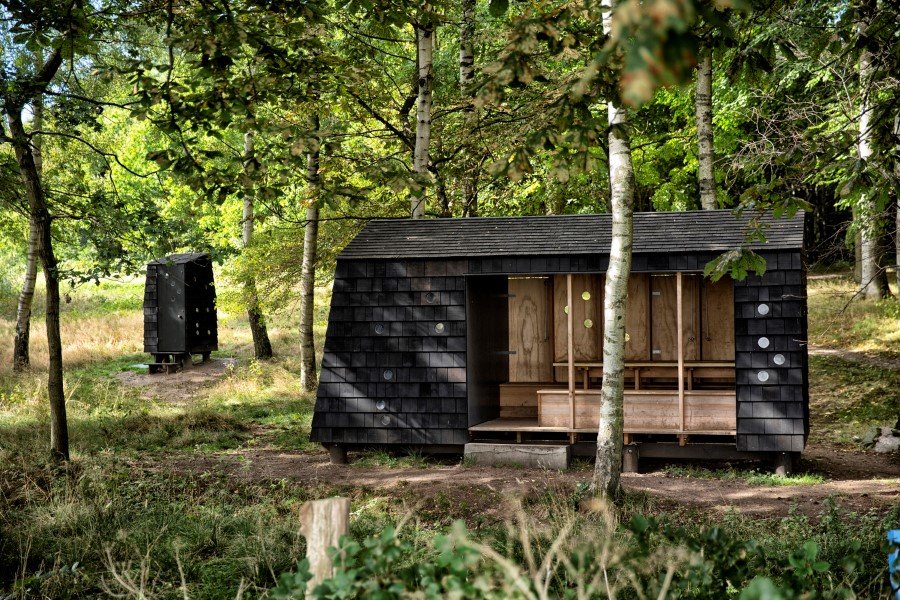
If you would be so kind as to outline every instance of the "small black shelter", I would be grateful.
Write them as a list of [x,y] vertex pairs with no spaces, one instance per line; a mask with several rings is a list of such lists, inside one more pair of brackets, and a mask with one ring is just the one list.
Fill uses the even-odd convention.
[[172,254],[153,261],[147,265],[144,305],[144,351],[153,355],[157,365],[181,363],[193,354],[200,354],[207,361],[211,352],[218,349],[217,334],[216,295],[210,255],[201,253]]
[[[421,446],[457,450],[470,441],[497,440],[512,442],[554,440],[590,449],[599,419],[599,386],[602,376],[603,287],[611,236],[611,215],[371,221],[338,257],[311,439],[336,448],[375,445]],[[646,445],[647,455],[662,447],[709,457],[765,453],[794,454],[803,451],[808,431],[806,272],[803,249],[803,213],[780,219],[769,214],[737,216],[728,210],[636,213],[627,318],[625,417],[626,443]],[[768,261],[765,275],[715,282],[701,276],[705,265],[723,252],[745,245],[749,219],[761,221],[767,241],[748,245]]]

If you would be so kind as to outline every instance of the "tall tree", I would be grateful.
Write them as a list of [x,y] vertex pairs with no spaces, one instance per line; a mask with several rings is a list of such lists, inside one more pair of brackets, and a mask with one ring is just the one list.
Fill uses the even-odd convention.
[[[30,329],[32,308],[36,285],[39,256],[39,247],[40,231],[39,224],[29,217],[29,233],[27,243],[26,268],[23,286],[18,298],[17,304],[13,358],[13,366],[16,371],[24,370],[30,363]],[[42,95],[38,95],[35,99],[32,109],[32,129],[37,130],[42,129],[44,107]],[[35,165],[39,179],[42,174],[41,138],[39,136],[33,140],[32,145]]]
[[464,151],[465,161],[463,179],[463,215],[468,216],[478,216],[478,166],[472,145],[475,122],[475,113],[472,98],[473,93],[472,86],[475,74],[474,61],[474,48],[476,0],[461,0],[460,7],[461,11],[459,49],[459,76],[460,90],[464,105],[464,118],[463,131],[467,147]]
[[[859,235],[860,292],[866,299],[880,299],[889,294],[886,273],[880,264],[882,249],[880,237],[882,229],[880,212],[871,190],[866,190],[860,195],[854,214]],[[873,54],[868,48],[864,47],[859,59],[859,77],[861,90],[859,112],[859,126],[857,150],[860,162],[864,165],[872,159],[873,151],[872,144],[874,124],[872,117],[873,107],[869,98],[872,92],[873,66]],[[873,0],[868,0],[863,3],[860,28],[865,30],[872,15],[874,4]]]
[[[244,293],[250,327],[254,345],[254,354],[256,359],[267,359],[272,358],[273,352],[267,329],[265,319],[260,307],[256,283],[254,275],[250,272],[247,276],[244,286]],[[243,200],[242,223],[242,243],[245,251],[252,245],[255,225],[254,192],[251,176],[257,170],[257,163],[254,150],[254,137],[252,132],[245,132],[244,137],[244,170],[248,177]]]
[[[416,126],[413,168],[415,173],[424,176],[429,172],[432,107],[434,28],[432,22],[431,7],[426,3],[420,11],[414,26],[416,38],[417,74]],[[426,189],[423,185],[411,198],[411,218],[421,218],[425,216],[426,202]]]
[[[20,78],[13,93],[5,93],[3,99],[3,109],[9,122],[9,135],[0,128],[0,141],[8,142],[13,146],[28,203],[29,221],[35,227],[37,235],[35,242],[43,270],[46,290],[46,325],[48,345],[48,392],[51,426],[51,455],[56,459],[69,460],[69,445],[63,379],[62,348],[60,328],[60,306],[59,273],[52,240],[52,221],[34,152],[33,135],[28,133],[24,124],[23,112],[28,104],[44,93],[59,70],[63,61],[62,39],[48,59],[39,65],[32,76]],[[71,30],[64,30],[61,37],[66,38],[72,34]]]
[[317,264],[319,219],[320,165],[320,118],[315,112],[311,118],[311,129],[315,136],[307,155],[307,167],[306,171],[307,185],[307,203],[305,223],[301,277],[300,328],[301,387],[308,392],[314,390],[317,384],[316,363],[314,340],[314,313],[315,273]]
[[695,99],[696,123],[698,142],[698,173],[701,207],[706,210],[715,209],[717,205],[716,198],[716,184],[714,174],[714,145],[712,99],[712,83],[713,79],[712,58],[712,48],[706,48],[702,51],[697,70]]
[[[625,357],[625,328],[627,301],[627,284],[631,268],[634,192],[634,173],[631,156],[627,111],[612,98],[607,105],[609,128],[608,138],[609,156],[610,206],[612,215],[612,234],[608,269],[605,277],[604,300],[604,320],[603,371],[601,391],[600,419],[598,432],[595,468],[591,486],[594,493],[610,497],[619,493],[623,446],[624,414],[623,409]],[[603,30],[608,35],[612,34],[615,0],[606,0],[603,4],[605,11],[603,15]]]

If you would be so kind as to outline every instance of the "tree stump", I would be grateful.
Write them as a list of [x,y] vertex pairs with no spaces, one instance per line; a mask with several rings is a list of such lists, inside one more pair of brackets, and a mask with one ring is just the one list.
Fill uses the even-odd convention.
[[309,567],[312,578],[307,585],[307,597],[311,596],[311,591],[320,583],[333,575],[333,563],[327,552],[330,547],[337,547],[341,536],[346,535],[349,529],[349,520],[350,500],[342,497],[333,497],[327,499],[311,501],[304,504],[301,509],[301,534],[306,538],[307,544],[306,556],[309,562]]

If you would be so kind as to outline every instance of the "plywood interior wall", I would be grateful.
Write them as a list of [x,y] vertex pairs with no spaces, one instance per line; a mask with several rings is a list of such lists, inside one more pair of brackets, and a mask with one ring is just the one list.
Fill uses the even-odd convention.
[[[666,361],[670,362],[678,360],[677,319],[677,287],[675,275],[654,275],[650,277],[651,295],[651,360]],[[700,355],[700,341],[699,337],[700,321],[700,275],[686,274],[682,276],[682,300],[683,320],[682,327],[684,359],[688,361],[698,360]]]
[[701,341],[702,353],[702,360],[709,361],[733,361],[735,357],[733,282],[727,275],[715,283],[705,278],[701,286],[701,312],[703,319],[701,331],[703,337]]
[[626,323],[626,330],[627,338],[625,352],[627,361],[645,361],[650,360],[650,344],[649,329],[650,315],[649,310],[650,306],[649,295],[649,274],[638,273],[629,275]]
[[[597,275],[580,274],[572,276],[574,335],[574,361],[599,361],[601,357],[602,323],[602,277]],[[558,275],[553,277],[554,287],[553,313],[554,317],[554,362],[562,362],[567,360],[567,315],[564,310],[567,305],[567,284],[565,275]],[[591,327],[584,325],[589,319]],[[582,296],[586,293],[590,297],[586,299]]]
[[509,382],[539,382],[552,380],[551,303],[550,279],[546,278],[509,278],[509,351]]

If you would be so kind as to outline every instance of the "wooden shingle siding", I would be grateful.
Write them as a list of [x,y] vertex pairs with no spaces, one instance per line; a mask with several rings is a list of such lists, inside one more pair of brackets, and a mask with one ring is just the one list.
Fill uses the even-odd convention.
[[806,284],[801,250],[791,252],[761,253],[767,261],[767,272],[761,277],[753,275],[735,283],[735,316],[737,420],[737,449],[747,451],[778,451],[799,452],[803,450],[808,429],[808,394],[806,296]]
[[324,443],[361,444],[464,444],[467,440],[465,289],[465,262],[459,261],[338,261],[311,439]]

